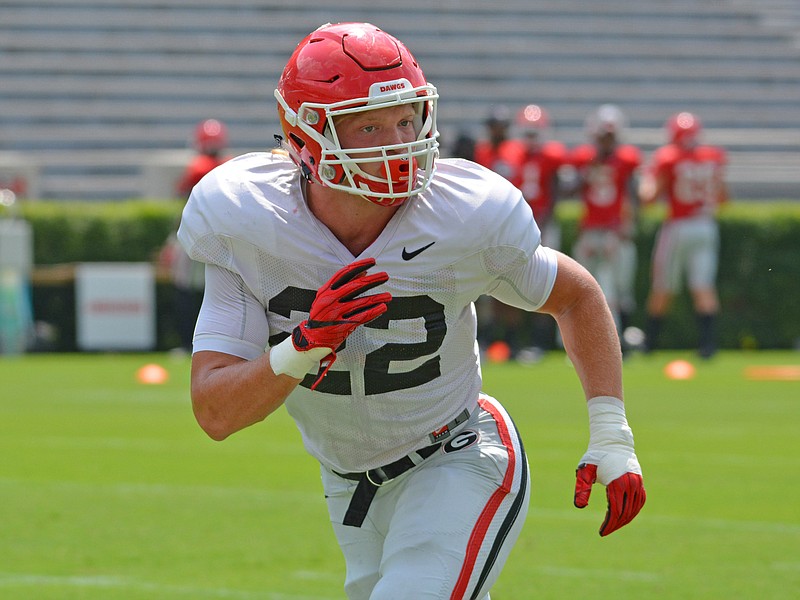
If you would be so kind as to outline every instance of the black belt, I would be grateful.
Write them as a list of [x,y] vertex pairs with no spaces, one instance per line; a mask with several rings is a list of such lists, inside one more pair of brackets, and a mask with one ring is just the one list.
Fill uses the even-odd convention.
[[[359,473],[335,473],[344,478],[359,481],[343,520],[344,525],[356,527],[361,527],[367,515],[370,506],[379,487],[385,483],[397,477],[416,466],[415,462],[408,455],[402,458],[382,467]],[[425,460],[437,451],[442,445],[442,441],[430,446],[420,449],[415,452],[421,460]]]
[[449,423],[436,432],[431,434],[431,438],[440,440],[435,443],[414,452],[420,459],[416,462],[408,455],[387,465],[364,472],[348,473],[333,472],[339,476],[350,480],[359,481],[344,517],[343,524],[348,526],[361,527],[366,517],[371,504],[379,487],[409,470],[435,453],[452,434],[455,428],[469,419],[470,414],[469,409],[465,409]]

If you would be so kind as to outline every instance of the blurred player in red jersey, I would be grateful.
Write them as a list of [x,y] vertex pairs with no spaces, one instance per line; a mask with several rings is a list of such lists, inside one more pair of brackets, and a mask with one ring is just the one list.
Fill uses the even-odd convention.
[[639,149],[629,144],[621,144],[619,140],[626,125],[626,118],[618,107],[608,104],[601,106],[586,119],[587,132],[592,142],[578,146],[571,151],[570,161],[577,170],[579,192],[584,209],[580,224],[580,232],[573,251],[574,257],[594,275],[604,292],[621,332],[629,325],[630,317],[635,307],[634,284],[637,258],[634,239],[636,224],[636,203],[635,176],[642,161]]
[[682,112],[669,118],[665,126],[669,140],[668,144],[656,150],[640,184],[640,196],[643,203],[652,203],[662,197],[666,198],[669,206],[666,220],[659,231],[653,255],[651,289],[648,302],[647,348],[651,350],[657,347],[658,337],[673,296],[681,290],[682,280],[686,277],[699,325],[699,354],[707,359],[717,351],[714,326],[719,304],[716,286],[719,246],[719,234],[716,214],[719,206],[728,200],[727,187],[724,180],[724,170],[727,160],[725,151],[719,147],[699,144],[698,139],[702,126],[700,119],[692,113]]
[[[516,185],[519,185],[519,173],[526,151],[524,142],[509,135],[512,122],[512,113],[508,106],[501,104],[491,107],[484,124],[486,128],[486,136],[478,140],[474,147],[474,161],[502,176]],[[526,315],[514,307],[497,301],[487,296],[481,298],[477,304],[480,329],[479,337],[482,345],[487,348],[496,342],[507,345],[511,356],[515,358],[526,345],[525,339],[527,331],[523,324]]]
[[510,137],[511,115],[510,109],[504,105],[492,106],[485,122],[487,136],[477,141],[474,148],[474,161],[513,182],[516,178],[518,170],[526,153],[524,145],[521,141]]
[[193,188],[207,173],[227,160],[228,156],[222,156],[228,145],[228,134],[226,125],[217,119],[205,119],[197,125],[194,134],[194,148],[198,153],[187,166],[176,188],[177,195],[182,198],[187,198]]
[[[191,351],[194,327],[202,302],[204,290],[204,264],[190,259],[178,241],[176,233],[172,233],[160,253],[159,262],[163,268],[169,269],[175,291],[174,302],[176,328],[180,339],[180,348],[187,352]],[[176,187],[176,194],[183,199],[187,198],[196,184],[209,172],[229,159],[223,154],[228,145],[228,134],[226,125],[217,119],[206,119],[197,124],[194,133],[193,145],[197,154],[186,167]]]
[[[566,146],[562,143],[548,138],[552,127],[552,122],[546,110],[535,104],[528,104],[520,109],[517,115],[516,124],[525,149],[525,153],[513,183],[521,190],[525,199],[528,203],[542,232],[542,244],[557,250],[561,248],[561,231],[559,223],[554,217],[554,210],[560,186],[559,179],[559,171],[567,162],[568,154]],[[525,319],[529,322],[523,331],[530,331],[531,339],[521,343],[535,353],[553,348],[555,340],[554,321],[546,315],[521,311]],[[535,358],[535,355],[527,355],[527,359]]]
[[558,176],[559,170],[567,161],[567,149],[563,143],[547,139],[551,124],[548,113],[538,105],[530,104],[520,110],[517,117],[517,122],[525,150],[516,178],[511,181],[519,187],[532,210],[542,232],[543,244],[559,250],[561,237],[559,225],[553,218],[554,205],[557,199],[559,184]]

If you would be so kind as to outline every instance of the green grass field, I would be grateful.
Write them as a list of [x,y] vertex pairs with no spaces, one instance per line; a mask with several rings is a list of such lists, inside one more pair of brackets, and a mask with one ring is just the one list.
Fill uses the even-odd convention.
[[[155,355],[33,355],[0,359],[0,597],[15,600],[327,600],[342,599],[343,564],[327,520],[316,463],[304,453],[296,430],[284,411],[220,444],[207,439],[194,422],[188,400],[189,359]],[[726,353],[698,366],[695,378],[683,381],[667,380],[661,369],[680,353],[635,356],[625,364],[628,413],[635,435],[650,500],[634,523],[606,539],[596,535],[606,503],[598,485],[590,507],[580,512],[571,505],[575,464],[585,449],[588,431],[578,383],[563,355],[553,354],[535,366],[490,365],[485,368],[485,390],[505,402],[525,437],[533,475],[532,507],[522,536],[492,595],[493,600],[562,599],[571,598],[689,600],[798,598],[800,576],[800,381],[752,381],[743,376],[747,365],[800,365],[800,353]],[[163,386],[137,383],[134,372],[149,361],[164,365],[172,376]]]

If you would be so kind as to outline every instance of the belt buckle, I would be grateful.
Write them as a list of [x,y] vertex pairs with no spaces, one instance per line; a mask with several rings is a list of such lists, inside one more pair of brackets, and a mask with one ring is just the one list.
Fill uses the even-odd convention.
[[[380,487],[389,481],[389,479],[381,467],[364,472],[365,476],[369,483],[376,487]],[[372,479],[371,473],[375,473],[376,476],[382,480],[377,482]]]

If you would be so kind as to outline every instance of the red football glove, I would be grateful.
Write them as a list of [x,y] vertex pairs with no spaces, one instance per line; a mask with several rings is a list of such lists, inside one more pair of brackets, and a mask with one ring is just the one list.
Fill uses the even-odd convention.
[[[612,481],[606,488],[607,502],[607,512],[599,531],[600,536],[606,536],[632,521],[644,505],[646,500],[646,492],[643,486],[642,476],[634,473],[627,473]],[[574,505],[579,508],[585,508],[588,504],[592,486],[597,480],[597,465],[584,463],[576,470],[576,481],[574,501]]]
[[646,500],[646,493],[643,486],[642,471],[635,453],[633,436],[625,415],[624,405],[619,399],[603,396],[590,399],[587,404],[590,423],[590,439],[589,446],[579,463],[576,473],[574,504],[577,508],[587,507],[593,484],[597,481],[606,486],[607,512],[599,531],[601,536],[606,536],[627,524],[639,513]]
[[375,265],[375,259],[369,258],[351,263],[340,270],[324,285],[318,290],[310,310],[309,318],[293,329],[292,342],[296,351],[303,352],[322,347],[328,348],[332,351],[322,362],[323,369],[311,389],[316,387],[336,359],[336,351],[355,328],[371,321],[387,311],[392,297],[388,292],[364,296],[360,295],[388,281],[388,273],[382,272],[367,275],[366,271]]

